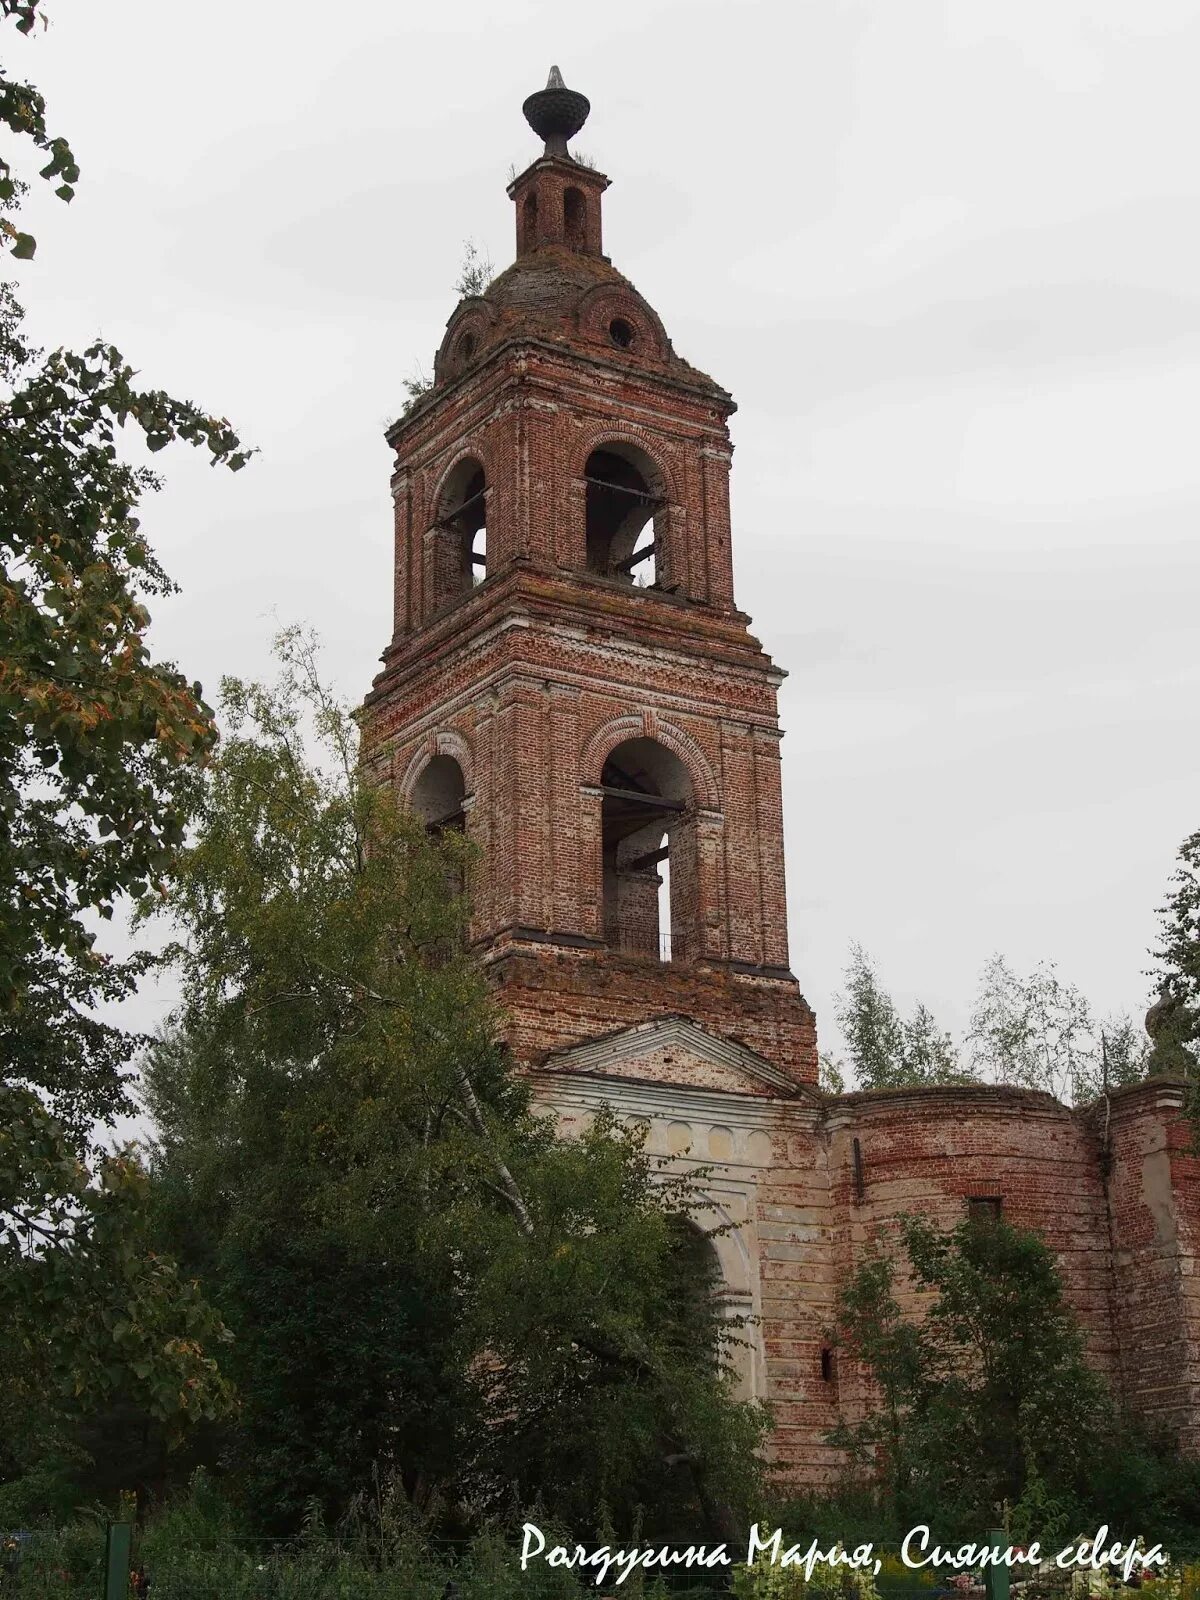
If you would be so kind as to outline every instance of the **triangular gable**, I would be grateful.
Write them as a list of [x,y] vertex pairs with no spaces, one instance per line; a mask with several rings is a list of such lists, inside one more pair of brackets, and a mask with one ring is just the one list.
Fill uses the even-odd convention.
[[751,1048],[713,1034],[684,1016],[658,1018],[554,1052],[544,1062],[544,1070],[582,1075],[679,1084],[700,1089],[765,1096],[804,1094],[794,1081]]

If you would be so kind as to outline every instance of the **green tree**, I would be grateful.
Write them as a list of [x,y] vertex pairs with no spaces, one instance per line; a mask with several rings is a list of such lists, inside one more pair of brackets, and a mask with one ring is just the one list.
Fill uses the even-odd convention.
[[[32,85],[14,80],[0,65],[0,122],[19,138],[26,139],[46,160],[38,175],[48,181],[59,180],[55,192],[64,201],[72,200],[79,173],[70,148],[62,136],[52,136],[47,128],[45,100]],[[11,20],[21,34],[30,35],[39,20],[46,23],[41,0],[0,0],[0,20]],[[7,217],[0,214],[0,249],[7,249],[15,259],[31,259],[37,243],[32,235],[23,232]],[[15,176],[12,162],[0,154],[0,212],[16,210],[27,186]]]
[[[1200,831],[1183,840],[1166,901],[1160,909],[1160,941],[1154,953],[1158,998],[1147,1019],[1147,1029],[1152,1032],[1153,1048],[1150,1071],[1187,1077],[1195,1083],[1200,1065]],[[1193,1108],[1200,1117],[1200,1103]]]
[[1060,977],[1053,962],[1041,962],[1027,975],[1018,974],[999,954],[986,964],[972,1015],[970,1036],[975,1070],[986,1080],[1049,1092],[1062,1100],[1082,1104],[1103,1092],[1144,1078],[1148,1055],[1148,1040],[1131,1018],[1119,1014],[1097,1025],[1084,993]]
[[861,946],[852,943],[843,996],[838,997],[835,1015],[844,1038],[859,1089],[877,1089],[952,1083],[970,1081],[970,1075],[960,1065],[952,1037],[940,1027],[927,1007],[918,1003],[909,1019],[902,1019],[891,996],[881,986],[873,962]]
[[0,1485],[18,1478],[41,1463],[71,1456],[77,1425],[119,1399],[130,1397],[167,1447],[179,1442],[186,1426],[226,1413],[232,1393],[215,1359],[230,1337],[203,1294],[158,1247],[151,1225],[147,1175],[130,1153],[109,1155],[86,1167],[70,1147],[57,1124],[31,1095],[0,1087],[0,1465]]
[[849,1355],[865,1363],[880,1403],[859,1425],[843,1427],[833,1437],[861,1464],[872,1463],[882,1473],[900,1520],[937,1520],[939,1531],[965,1534],[993,1524],[999,1507],[1017,1508],[1017,1523],[1037,1499],[1040,1518],[1061,1519],[1064,1528],[1087,1504],[1088,1485],[1111,1419],[1107,1391],[1084,1361],[1082,1340],[1065,1300],[1052,1254],[1040,1238],[997,1219],[968,1220],[948,1234],[910,1216],[902,1220],[900,1238],[907,1261],[910,1292],[907,1311],[898,1302],[893,1262],[880,1255],[864,1263],[839,1298],[838,1334]]
[[[153,662],[146,643],[148,599],[172,589],[139,527],[137,504],[159,482],[153,473],[120,460],[116,431],[130,424],[153,452],[178,438],[208,450],[212,460],[236,469],[247,459],[228,423],[159,391],[136,387],[132,370],[114,347],[98,342],[81,355],[59,350],[45,358],[22,339],[20,308],[9,284],[0,286],[0,529],[3,570],[0,607],[0,1042],[6,1082],[21,1082],[42,1092],[63,1124],[76,1134],[123,1106],[119,1072],[131,1049],[127,1038],[94,1015],[97,1002],[124,999],[147,965],[144,953],[119,962],[97,948],[93,919],[111,919],[121,897],[145,895],[159,885],[183,836],[197,768],[212,745],[215,728],[198,690],[172,666]],[[46,132],[44,104],[35,90],[0,73],[0,119],[50,158],[41,175],[67,177],[58,190],[68,199],[76,172],[67,145]],[[38,0],[0,0],[2,14],[28,33],[38,16]],[[0,163],[0,205],[16,206],[21,189],[8,162]]]
[[1145,1027],[1127,1013],[1114,1013],[1103,1020],[1098,1029],[1099,1056],[1099,1091],[1121,1088],[1143,1080],[1150,1070],[1151,1042]]
[[[163,1422],[204,1414],[222,1404],[225,1392],[208,1354],[221,1329],[190,1286],[144,1245],[145,1183],[132,1158],[89,1151],[92,1128],[128,1107],[123,1071],[136,1042],[95,1009],[127,997],[151,960],[144,951],[119,960],[99,946],[95,929],[123,903],[155,891],[171,868],[214,728],[197,686],[149,655],[147,600],[171,588],[138,526],[137,506],[158,479],[120,458],[116,432],[128,425],[153,452],[177,438],[208,450],[213,461],[237,469],[246,457],[228,423],[159,391],[139,387],[122,355],[107,343],[43,356],[24,340],[14,288],[0,284],[0,984],[0,1322],[0,1388],[8,1448],[0,1473],[12,1474],[62,1422],[129,1382]],[[67,143],[48,131],[42,96],[0,69],[0,122],[45,161],[39,172],[68,201],[78,174]],[[32,257],[35,242],[11,220],[25,189],[5,156],[0,173],[0,245],[18,260]],[[0,0],[0,19],[29,34],[41,14],[38,0]]]
[[472,853],[457,833],[433,838],[360,768],[355,724],[321,684],[311,642],[293,631],[279,641],[285,670],[274,688],[224,684],[227,734],[208,772],[204,803],[174,898],[184,999],[174,1032],[150,1055],[146,1099],[161,1134],[156,1173],[169,1238],[206,1281],[238,1337],[234,1368],[244,1409],[227,1445],[248,1499],[273,1527],[294,1527],[310,1495],[336,1516],[378,1469],[426,1509],[440,1501],[506,1515],[535,1502],[583,1535],[610,1517],[631,1528],[639,1504],[677,1527],[691,1519],[730,1524],[753,1487],[761,1413],[737,1402],[720,1356],[722,1325],[697,1258],[701,1176],[659,1173],[635,1132],[602,1115],[580,1139],[564,1141],[499,1048],[489,989],[463,938]]
[[111,920],[120,900],[158,891],[182,839],[200,764],[213,743],[214,728],[197,686],[149,656],[147,598],[172,587],[155,561],[134,513],[140,497],[157,483],[153,473],[121,462],[116,452],[115,429],[132,421],[155,449],[179,436],[208,447],[214,459],[237,465],[241,458],[228,426],[162,394],[134,389],[131,371],[114,348],[96,345],[80,357],[60,351],[43,360],[21,340],[17,309],[8,288],[0,288],[0,543],[4,565],[0,601],[0,1041],[6,1079],[39,1089],[64,1125],[81,1138],[91,1124],[126,1107],[120,1076],[132,1043],[119,1028],[96,1017],[95,1006],[127,997],[150,962],[143,952],[118,960],[98,947],[94,919]]

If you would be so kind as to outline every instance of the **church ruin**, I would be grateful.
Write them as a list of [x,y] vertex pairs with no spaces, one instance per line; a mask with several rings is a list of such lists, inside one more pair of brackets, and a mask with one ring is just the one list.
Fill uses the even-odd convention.
[[816,1021],[788,964],[777,688],[782,678],[735,604],[729,499],[731,395],[676,354],[658,315],[602,252],[602,201],[610,179],[567,153],[589,106],[555,74],[524,109],[546,150],[508,185],[515,212],[516,261],[453,311],[437,354],[432,385],[387,432],[395,454],[394,632],[365,709],[367,759],[431,825],[464,827],[483,855],[470,932],[503,1006],[511,1050],[569,1130],[605,1104],[645,1125],[651,1151],[712,1166],[711,1218],[736,1225],[715,1241],[728,1313],[754,1318],[740,1361],[743,1390],[774,1405],[773,1455],[803,1485],[825,1482],[840,1464],[824,1435],[864,1405],[863,1376],[835,1358],[828,1341],[835,1294],[871,1241],[907,1210],[953,1226],[974,1204],[1041,1231],[1055,1252],[1092,1356],[1135,1412],[1186,1450],[1200,1450],[1200,1175],[1176,1084],[1154,1079],[1075,1112],[1042,1093],[981,1086],[824,1095],[817,1088]]

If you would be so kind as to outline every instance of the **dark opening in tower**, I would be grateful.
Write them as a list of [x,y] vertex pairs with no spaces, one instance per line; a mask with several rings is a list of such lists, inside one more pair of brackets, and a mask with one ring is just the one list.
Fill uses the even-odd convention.
[[645,955],[664,961],[687,961],[695,954],[697,937],[696,833],[691,781],[685,767],[672,751],[644,736],[626,741],[612,750],[601,773],[604,924],[606,942],[624,953]]
[[410,807],[421,820],[430,833],[438,834],[448,831],[463,831],[465,827],[465,809],[466,784],[462,768],[452,756],[437,753],[423,768],[413,786],[410,798]]
[[665,501],[655,488],[657,476],[651,460],[635,447],[619,443],[605,446],[592,452],[585,467],[586,491],[586,556],[588,571],[643,587],[656,587],[658,541],[665,525]]
[[535,192],[531,192],[525,197],[521,210],[520,234],[518,253],[523,254],[538,247],[538,200]]
[[[443,840],[447,834],[461,834],[466,832],[466,782],[461,766],[452,756],[440,753],[432,757],[420,773],[410,792],[409,807],[424,824],[426,832],[433,840]],[[454,899],[463,894],[466,884],[463,859],[453,851],[449,851],[442,863],[446,896]]]
[[487,488],[483,466],[475,458],[465,458],[456,465],[444,486],[428,538],[427,559],[431,564],[432,601],[435,609],[468,591],[486,578],[486,544]]
[[564,241],[568,248],[578,252],[584,250],[586,245],[586,202],[583,193],[577,188],[571,187],[564,191]]

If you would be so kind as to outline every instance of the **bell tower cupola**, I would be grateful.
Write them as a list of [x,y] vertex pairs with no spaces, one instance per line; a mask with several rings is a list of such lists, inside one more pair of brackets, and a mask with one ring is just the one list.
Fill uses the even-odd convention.
[[532,1063],[614,1029],[680,1016],[769,1057],[787,1082],[816,1080],[814,1024],[788,966],[776,688],[782,678],[735,605],[729,492],[731,396],[677,353],[656,311],[602,252],[601,202],[610,180],[569,151],[591,107],[553,68],[547,86],[524,100],[523,113],[544,149],[508,187],[516,212],[516,259],[452,311],[434,360],[433,379],[389,428],[395,528],[393,635],[363,714],[365,750],[377,773],[432,828],[463,827],[480,849],[472,906],[472,938],[498,989],[517,1054]]
[[545,143],[544,153],[513,181],[507,189],[516,209],[516,251],[518,258],[547,246],[559,246],[582,255],[602,256],[602,196],[609,183],[608,177],[569,156],[567,141],[580,131],[591,109],[587,97],[566,87],[557,66],[553,66],[546,87],[525,99],[523,110],[526,120]]

